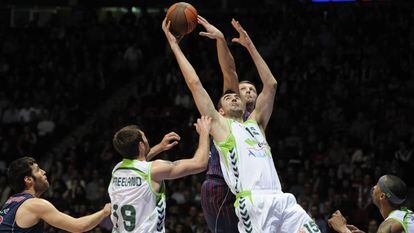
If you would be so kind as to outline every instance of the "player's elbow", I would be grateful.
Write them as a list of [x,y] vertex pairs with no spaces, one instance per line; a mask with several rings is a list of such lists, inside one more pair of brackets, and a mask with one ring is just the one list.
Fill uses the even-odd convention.
[[90,230],[91,230],[90,226],[87,224],[83,222],[79,222],[78,220],[78,222],[74,224],[72,231],[73,232],[86,232]]
[[201,163],[201,164],[196,165],[194,170],[195,172],[195,174],[200,173],[206,170],[207,168],[207,163],[203,164],[205,163]]
[[196,90],[200,88],[202,88],[202,84],[200,80],[198,79],[193,79],[188,81],[188,85],[191,90]]
[[200,173],[206,170],[207,168],[208,160],[197,160],[194,164],[194,174]]
[[72,232],[85,232],[87,231],[86,227],[83,226],[79,224],[80,225],[77,225],[73,226],[71,230],[69,231]]
[[277,88],[277,84],[278,84],[274,77],[272,75],[267,83],[267,86],[273,90],[276,90]]
[[198,171],[199,173],[205,171],[207,168],[207,164],[209,163],[206,162],[204,162],[200,164]]

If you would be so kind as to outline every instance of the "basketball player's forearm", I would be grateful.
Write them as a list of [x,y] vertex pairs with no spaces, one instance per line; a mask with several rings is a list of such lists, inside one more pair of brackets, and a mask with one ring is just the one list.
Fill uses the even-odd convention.
[[184,159],[175,161],[170,163],[171,169],[169,173],[166,177],[166,179],[174,179],[202,172],[206,170],[208,161],[209,145],[209,133],[201,133],[199,141],[199,145],[192,159]]
[[171,48],[176,58],[182,73],[184,77],[185,81],[191,92],[194,100],[196,104],[197,108],[202,115],[209,116],[213,118],[213,119],[217,119],[218,113],[216,112],[215,107],[209,95],[206,91],[202,85],[200,80],[194,69],[190,63],[184,55],[178,45],[171,44]]
[[217,39],[217,50],[219,63],[223,74],[223,93],[228,90],[231,90],[237,93],[238,93],[238,79],[236,71],[236,67],[234,59],[227,45],[227,43],[224,37]]
[[101,210],[93,214],[79,218],[75,221],[77,221],[76,223],[80,228],[82,232],[88,231],[92,229],[96,226],[107,216],[104,212],[105,211]]
[[263,84],[264,89],[268,87],[273,88],[275,89],[277,85],[277,82],[271,71],[266,63],[254,45],[251,46],[247,48],[258,71],[261,80]]
[[164,151],[161,146],[162,145],[158,144],[154,146],[150,149],[150,150],[147,156],[147,161],[151,160],[154,157]]
[[207,133],[201,133],[199,139],[199,145],[197,150],[193,158],[193,160],[195,160],[197,164],[200,164],[203,169],[204,167],[203,171],[206,169],[208,161],[209,151],[210,147],[210,143],[209,134]]
[[189,88],[191,89],[193,88],[200,83],[200,81],[197,74],[195,70],[183,53],[179,46],[177,45],[171,45],[172,50],[176,58],[177,62],[184,77],[186,83]]

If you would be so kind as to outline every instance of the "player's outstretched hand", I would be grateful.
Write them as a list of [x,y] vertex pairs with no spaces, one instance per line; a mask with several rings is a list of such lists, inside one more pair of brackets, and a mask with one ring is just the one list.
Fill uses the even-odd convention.
[[198,15],[197,19],[198,23],[202,25],[205,29],[207,31],[203,32],[200,32],[199,35],[202,36],[207,37],[211,39],[224,39],[224,36],[222,32],[214,26],[207,21],[206,19],[199,15]]
[[184,37],[182,36],[177,37],[172,34],[170,30],[171,21],[168,21],[167,23],[167,18],[165,18],[162,23],[162,28],[165,34],[170,45],[174,44],[178,44],[179,42],[179,41]]
[[111,203],[107,203],[107,205],[106,203],[103,209],[102,209],[104,213],[105,216],[107,216],[111,214]]
[[347,227],[346,223],[346,219],[344,218],[339,210],[337,210],[337,211],[333,213],[331,218],[328,221],[329,226],[333,228],[336,231],[342,233],[351,233],[351,232]]
[[207,116],[202,116],[201,118],[197,119],[197,123],[194,124],[196,128],[197,133],[200,135],[205,134],[209,134],[210,130],[211,130],[211,117]]
[[232,25],[239,34],[239,38],[234,38],[233,37],[232,42],[238,43],[247,48],[248,48],[253,45],[253,44],[248,34],[247,33],[240,24],[239,22],[234,19],[232,19],[231,23]]
[[177,133],[173,132],[171,132],[165,135],[160,143],[160,144],[162,151],[170,150],[173,147],[178,144],[181,138],[180,137]]

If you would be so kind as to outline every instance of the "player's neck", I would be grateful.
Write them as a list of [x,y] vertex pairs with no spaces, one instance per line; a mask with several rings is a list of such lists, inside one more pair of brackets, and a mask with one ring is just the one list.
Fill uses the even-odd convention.
[[25,193],[30,194],[35,197],[40,197],[40,194],[36,193],[34,189],[35,188],[32,188],[30,189],[25,190],[21,193]]
[[147,161],[146,156],[146,155],[140,153],[140,154],[136,159],[140,161]]
[[250,103],[252,104],[246,104],[246,110],[247,112],[252,113],[254,109],[255,106],[254,103]]
[[243,118],[241,117],[237,117],[227,116],[227,118],[237,121],[241,123],[243,123]]
[[396,210],[395,209],[388,205],[383,205],[380,210],[380,212],[383,218],[386,219],[392,211]]

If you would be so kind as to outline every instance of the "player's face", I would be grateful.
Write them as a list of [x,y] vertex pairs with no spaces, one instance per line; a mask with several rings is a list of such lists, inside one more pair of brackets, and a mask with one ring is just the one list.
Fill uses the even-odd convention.
[[46,172],[40,168],[39,167],[36,163],[31,166],[32,168],[32,174],[34,178],[34,188],[35,192],[41,194],[45,192],[48,188],[49,187],[49,183],[47,179]]
[[257,97],[257,92],[255,86],[249,83],[240,83],[239,86],[239,90],[241,97],[245,100],[246,104],[255,104]]
[[382,200],[385,196],[385,194],[380,190],[382,189],[380,189],[378,184],[377,184],[372,188],[372,191],[371,195],[373,203],[378,207],[381,205],[379,205],[381,198]]
[[238,94],[234,93],[228,93],[230,94],[225,94],[221,99],[222,109],[224,113],[224,115],[229,116],[241,117],[244,112],[245,108],[245,103]]

